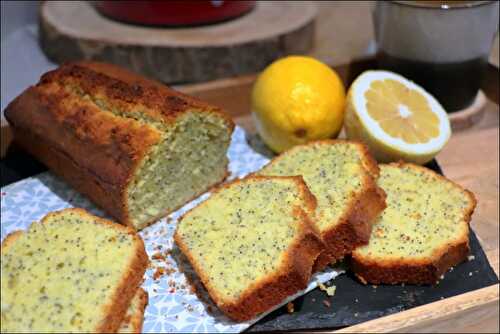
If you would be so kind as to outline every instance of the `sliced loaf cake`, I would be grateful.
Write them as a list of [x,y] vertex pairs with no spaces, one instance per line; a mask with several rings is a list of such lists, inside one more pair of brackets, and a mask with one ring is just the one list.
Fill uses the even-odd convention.
[[306,287],[310,278],[313,263],[324,246],[311,226],[310,217],[315,208],[315,200],[300,177],[264,177],[254,176],[223,185],[214,192],[209,199],[185,214],[179,222],[174,238],[181,251],[185,254],[214,301],[220,309],[232,319],[241,321],[250,319],[278,304],[287,297]]
[[26,232],[17,231],[7,236],[1,245],[1,332],[116,332],[119,328],[142,279],[148,263],[147,257],[142,239],[130,228],[94,216],[81,209],[66,209],[61,211],[50,213],[39,222],[34,222]]
[[5,115],[13,129],[16,142],[79,191],[122,223],[140,229],[168,214],[221,181],[226,177],[228,161],[226,155],[234,125],[230,118],[218,108],[202,102],[154,82],[109,64],[88,63],[73,63],[44,74],[38,84],[27,89],[6,108]]
[[367,148],[361,143],[337,140],[324,140],[294,147],[273,160],[256,174],[261,175],[301,175],[309,188],[317,200],[317,207],[315,211],[314,226],[318,230],[326,248],[319,256],[314,267],[314,272],[324,269],[326,265],[341,259],[357,247],[368,243],[373,221],[385,207],[385,196],[383,192],[376,184],[379,173],[378,166],[369,154]]
[[398,283],[435,284],[444,272],[453,266],[465,260],[469,252],[469,221],[476,205],[476,201],[473,194],[440,175],[424,167],[406,163],[395,163],[380,166],[381,172],[378,183],[387,193],[387,207],[375,223],[368,246],[357,248],[352,254],[351,265],[352,269],[362,282],[377,284],[381,283],[394,284]]

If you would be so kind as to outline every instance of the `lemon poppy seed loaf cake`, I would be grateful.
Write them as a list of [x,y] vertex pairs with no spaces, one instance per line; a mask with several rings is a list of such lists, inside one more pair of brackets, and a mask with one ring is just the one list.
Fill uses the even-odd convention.
[[469,222],[477,202],[472,193],[427,168],[407,163],[395,163],[380,166],[381,172],[378,183],[387,193],[387,207],[379,218],[375,222],[369,244],[353,251],[350,267],[362,282],[394,284],[398,283],[435,284],[446,270],[466,259],[469,252]]
[[81,209],[68,209],[48,214],[41,222],[34,222],[26,232],[18,231],[7,236],[1,247],[1,332],[116,332],[119,328],[128,307],[142,281],[148,262],[142,239],[130,228],[94,216]]
[[315,211],[314,224],[327,248],[320,255],[315,264],[314,271],[322,270],[326,265],[341,259],[357,247],[368,243],[373,220],[385,207],[385,196],[383,192],[376,184],[379,172],[377,164],[371,157],[366,147],[361,143],[338,140],[325,140],[297,146],[277,157],[256,174],[261,175],[301,175],[309,188],[317,200],[317,207]]
[[287,297],[305,288],[311,276],[312,265],[323,247],[322,243],[313,229],[309,218],[315,207],[315,200],[300,177],[265,177],[253,176],[221,186],[204,202],[184,215],[179,222],[174,237],[179,248],[187,257],[217,306],[229,317],[238,321],[248,320],[280,303]]
[[100,63],[73,63],[44,74],[38,84],[27,89],[6,108],[5,115],[13,129],[15,141],[79,191],[122,223],[141,229],[222,181],[227,175],[227,161],[226,154],[234,125],[230,118],[218,108],[207,104],[114,66]]

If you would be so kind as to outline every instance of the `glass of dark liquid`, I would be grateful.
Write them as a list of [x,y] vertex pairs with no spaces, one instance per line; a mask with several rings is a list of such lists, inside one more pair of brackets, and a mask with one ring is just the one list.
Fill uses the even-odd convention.
[[494,38],[498,30],[499,18],[499,1],[378,1],[374,11],[375,34],[377,42],[379,67],[399,73],[420,85],[437,98],[448,113],[461,110],[472,104],[478,93],[483,75],[488,65],[488,59]]

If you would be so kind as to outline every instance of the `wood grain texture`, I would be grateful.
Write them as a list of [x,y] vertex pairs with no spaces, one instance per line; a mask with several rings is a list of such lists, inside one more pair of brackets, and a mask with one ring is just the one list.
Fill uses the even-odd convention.
[[305,2],[259,2],[254,10],[241,17],[224,23],[188,28],[159,28],[131,25],[113,21],[98,14],[88,1],[48,1],[41,4],[40,17],[40,40],[42,48],[48,57],[57,63],[85,59],[111,62],[167,83],[182,82],[198,82],[259,71],[276,58],[289,54],[300,54],[309,51],[312,46],[314,35],[315,5]]
[[440,332],[473,332],[477,333],[486,332],[498,332],[498,314],[499,284],[470,292],[418,307],[402,312],[370,321],[343,329],[335,332],[341,333],[378,332],[402,332],[406,333],[411,332],[425,333]]

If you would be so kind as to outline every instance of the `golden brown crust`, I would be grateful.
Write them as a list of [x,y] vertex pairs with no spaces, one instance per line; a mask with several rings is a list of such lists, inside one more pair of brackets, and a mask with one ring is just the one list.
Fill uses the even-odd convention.
[[311,275],[312,266],[316,258],[325,247],[312,227],[308,212],[312,213],[316,206],[315,196],[310,192],[300,176],[289,177],[285,176],[272,177],[251,175],[244,179],[238,179],[223,185],[214,191],[217,192],[233,184],[252,179],[291,179],[298,185],[306,206],[294,208],[294,215],[299,218],[301,226],[300,232],[286,254],[285,259],[276,273],[256,282],[250,287],[235,301],[227,301],[219,295],[217,290],[212,287],[207,277],[198,264],[196,258],[192,255],[179,236],[176,231],[174,239],[180,249],[190,262],[214,301],[225,314],[236,321],[243,321],[251,319],[278,304],[287,297],[301,290],[306,288]]
[[[131,235],[134,239],[136,246],[136,252],[127,271],[124,275],[120,283],[116,288],[114,295],[109,303],[103,306],[102,312],[106,315],[100,325],[96,328],[96,332],[103,333],[116,332],[119,328],[128,307],[139,286],[142,282],[143,277],[149,263],[148,257],[146,253],[143,241],[133,229],[93,215],[82,209],[76,208],[69,208],[49,213],[40,221],[40,225],[46,223],[51,216],[66,213],[74,213],[81,216],[86,216],[98,223],[120,231],[121,232]],[[22,231],[15,231],[8,235],[2,243],[2,252],[20,236],[25,232]]]
[[65,85],[75,85],[85,93],[94,96],[105,96],[108,102],[119,107],[123,112],[128,113],[139,104],[145,106],[143,112],[153,118],[162,122],[169,122],[178,115],[184,113],[189,110],[196,109],[202,112],[214,113],[224,118],[231,131],[234,126],[232,119],[219,108],[169,88],[161,83],[148,79],[111,64],[92,62],[76,62],[65,64],[58,68],[43,75],[38,86],[53,82]]
[[352,257],[350,261],[350,268],[362,283],[367,284],[398,284],[402,283],[413,284],[436,284],[441,276],[451,267],[463,262],[467,257],[470,251],[468,241],[466,240],[457,244],[447,247],[447,251],[443,256],[429,262],[423,263],[408,261],[403,261],[389,265],[385,265],[378,263],[365,262],[361,257]]
[[124,191],[123,187],[118,184],[113,185],[98,177],[98,173],[86,169],[75,161],[63,151],[60,150],[45,138],[34,134],[29,130],[23,130],[13,126],[13,131],[15,138],[17,144],[44,164],[52,171],[63,179],[72,187],[89,198],[95,204],[121,222],[130,226],[125,206]]
[[4,251],[15,242],[15,240],[19,238],[24,232],[20,230],[16,230],[8,234],[4,239],[1,244],[1,249],[2,253]]
[[404,162],[388,163],[388,165],[401,168],[406,167],[419,170],[439,180],[450,183],[455,187],[461,190],[469,199],[470,205],[463,212],[463,222],[467,227],[462,235],[457,236],[456,240],[450,244],[446,244],[434,251],[431,257],[420,259],[401,259],[397,260],[389,259],[382,260],[376,259],[371,259],[354,251],[349,261],[351,269],[364,284],[370,283],[375,284],[397,284],[401,283],[416,284],[436,284],[442,275],[451,267],[465,261],[470,251],[469,242],[469,224],[477,202],[473,193],[439,174],[422,166]]
[[143,108],[144,113],[161,121],[170,121],[188,110],[195,108],[200,112],[214,113],[222,117],[232,132],[234,125],[230,118],[219,109],[172,90],[167,87],[114,66],[100,63],[75,63],[65,65],[44,75],[36,86],[29,88],[18,97],[6,108],[5,115],[13,129],[16,142],[80,192],[123,224],[133,226],[128,216],[127,199],[127,188],[141,162],[154,145],[158,144],[161,139],[161,133],[153,127],[129,118],[117,116],[109,112],[103,112],[93,102],[81,96],[87,94],[104,99],[127,114],[140,104],[153,109]]
[[374,220],[386,207],[384,191],[375,184],[379,176],[379,166],[370,154],[366,145],[360,142],[338,139],[328,139],[310,142],[306,144],[295,146],[272,160],[270,164],[283,158],[286,154],[305,147],[315,145],[354,144],[361,153],[362,157],[361,161],[366,171],[363,188],[358,193],[357,197],[353,197],[336,225],[332,229],[321,232],[321,238],[326,248],[318,257],[313,268],[313,272],[323,271],[328,264],[342,259],[356,248],[367,244],[368,242]]
[[322,235],[323,241],[327,246],[327,249],[318,256],[313,269],[314,272],[322,271],[328,265],[340,260],[358,247],[368,244],[375,218],[386,208],[386,204],[385,200],[386,196],[384,191],[378,187],[374,186],[373,180],[370,180],[366,190],[357,199],[353,199],[352,203],[336,226]]
[[[143,324],[145,307],[147,306],[148,302],[148,293],[143,289],[139,287],[134,298],[139,298],[139,304],[136,309],[134,314],[125,317],[118,332],[119,333],[141,333]],[[127,328],[127,330],[123,330],[123,328]]]

